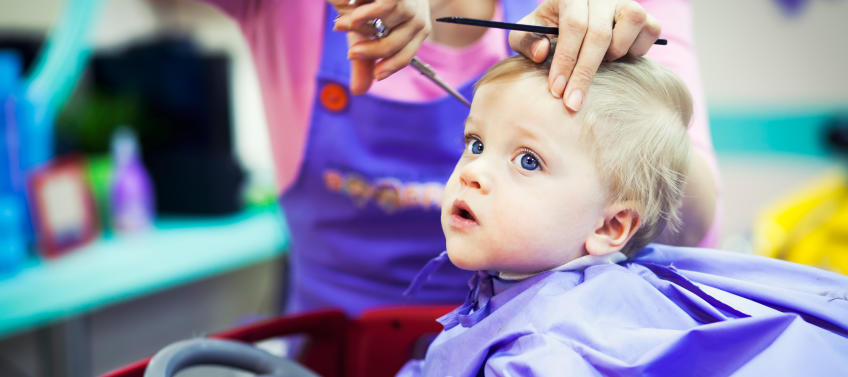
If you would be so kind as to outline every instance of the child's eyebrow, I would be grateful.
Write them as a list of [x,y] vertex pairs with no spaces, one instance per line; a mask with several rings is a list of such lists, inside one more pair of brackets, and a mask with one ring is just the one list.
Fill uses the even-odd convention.
[[473,127],[474,125],[478,124],[478,121],[470,115],[465,119],[464,126],[467,130],[469,127]]
[[518,131],[519,135],[520,136],[536,142],[544,147],[551,147],[552,140],[547,134],[543,132],[539,132],[540,128],[538,127],[527,126],[527,125],[520,123],[509,123],[513,128]]

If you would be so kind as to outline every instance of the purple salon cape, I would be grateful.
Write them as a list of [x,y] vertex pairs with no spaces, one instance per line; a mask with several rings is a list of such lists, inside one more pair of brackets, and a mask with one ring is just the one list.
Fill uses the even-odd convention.
[[404,376],[689,376],[848,376],[848,277],[802,265],[761,257],[721,251],[651,244],[629,261],[593,265],[577,270],[545,272],[518,282],[507,282],[481,271],[470,281],[471,289],[465,304],[439,319],[446,329],[431,343],[424,360],[409,362],[398,375]]

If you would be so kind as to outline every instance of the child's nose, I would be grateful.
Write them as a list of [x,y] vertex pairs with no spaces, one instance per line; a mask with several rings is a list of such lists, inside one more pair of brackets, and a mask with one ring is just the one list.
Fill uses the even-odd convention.
[[479,190],[484,194],[488,193],[491,185],[490,177],[485,173],[482,158],[465,165],[461,170],[460,179],[461,184],[470,188]]

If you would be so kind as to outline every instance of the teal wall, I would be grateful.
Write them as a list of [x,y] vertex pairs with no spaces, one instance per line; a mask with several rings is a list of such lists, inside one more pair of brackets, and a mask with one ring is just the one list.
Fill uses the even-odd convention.
[[823,157],[832,155],[832,151],[828,146],[826,140],[827,130],[840,115],[843,122],[848,122],[848,106],[822,109],[811,109],[796,111],[784,109],[743,110],[733,109],[718,109],[710,111],[710,125],[714,144],[718,154],[765,153],[792,153]]

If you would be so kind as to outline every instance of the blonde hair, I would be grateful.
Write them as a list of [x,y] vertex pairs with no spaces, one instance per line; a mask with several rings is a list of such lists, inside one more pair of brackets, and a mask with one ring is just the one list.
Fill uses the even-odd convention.
[[[582,133],[593,155],[596,168],[609,190],[609,203],[625,202],[636,206],[641,224],[622,251],[630,257],[658,236],[668,226],[675,230],[680,221],[677,211],[682,200],[689,155],[689,141],[686,130],[692,114],[691,98],[685,84],[671,71],[645,58],[637,57],[627,57],[614,61],[601,64],[585,97],[583,108],[577,114],[577,119],[583,126]],[[495,65],[476,84],[475,89],[493,81],[515,80],[530,76],[542,76],[547,83],[549,62],[537,64],[521,56],[515,56],[504,60]]]

